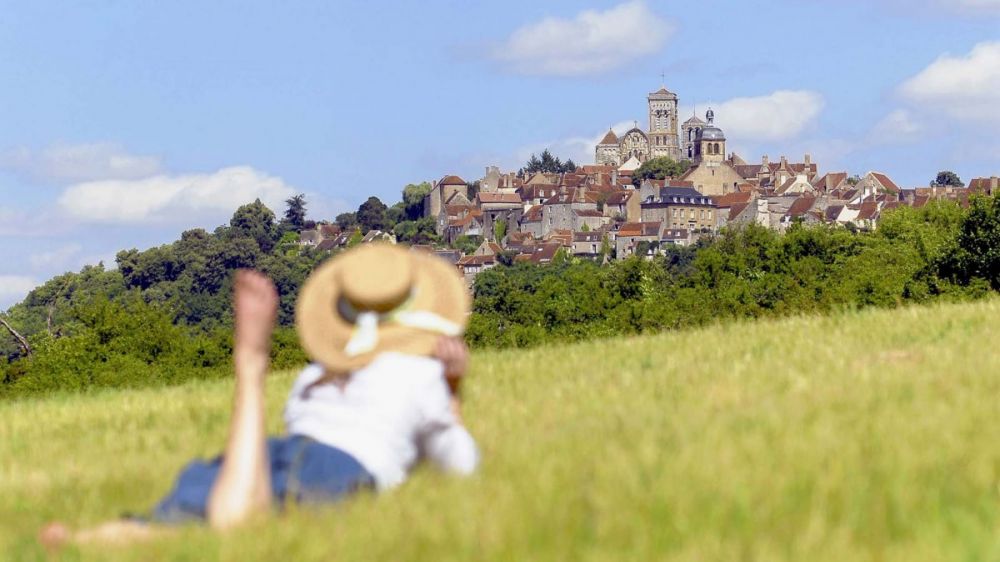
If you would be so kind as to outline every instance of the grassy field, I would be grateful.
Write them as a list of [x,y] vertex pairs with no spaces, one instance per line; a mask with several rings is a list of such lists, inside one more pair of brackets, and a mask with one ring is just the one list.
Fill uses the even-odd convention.
[[[138,547],[68,549],[61,554],[67,560],[800,560],[1000,560],[1000,300],[984,303],[730,325],[653,337],[605,340],[564,347],[477,354],[467,388],[466,418],[485,455],[481,473],[469,479],[452,479],[424,470],[399,490],[376,497],[368,494],[322,510],[296,510],[221,536],[193,526],[172,537]],[[191,457],[213,455],[222,445],[230,400],[231,384],[214,382],[166,389],[93,394],[0,404],[0,549],[4,560],[47,559],[33,538],[43,522],[58,518],[78,527],[149,507],[169,487],[178,468]],[[281,403],[294,374],[285,372],[270,379],[269,426],[279,432]]]

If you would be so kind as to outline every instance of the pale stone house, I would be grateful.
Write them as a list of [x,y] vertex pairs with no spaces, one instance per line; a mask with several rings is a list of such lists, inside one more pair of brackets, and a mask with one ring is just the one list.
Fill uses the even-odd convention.
[[664,187],[660,191],[659,196],[641,203],[641,218],[644,223],[653,222],[658,222],[669,228],[685,228],[695,230],[705,229],[710,230],[716,228],[716,207],[712,198],[706,196],[691,188]]

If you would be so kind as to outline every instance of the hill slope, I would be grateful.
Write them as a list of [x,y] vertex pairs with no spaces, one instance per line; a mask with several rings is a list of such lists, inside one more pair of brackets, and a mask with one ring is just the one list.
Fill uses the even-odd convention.
[[[654,337],[606,340],[564,347],[477,354],[467,390],[467,420],[485,452],[482,473],[468,480],[447,479],[425,470],[403,488],[380,497],[362,497],[325,510],[300,511],[251,526],[221,538],[200,528],[184,529],[180,537],[132,549],[69,552],[83,560],[172,558],[261,560],[380,559],[407,560],[703,560],[707,559],[868,560],[998,559],[1000,555],[1000,354],[992,334],[1000,333],[1000,301],[731,325]],[[79,526],[145,508],[166,491],[176,470],[191,456],[215,453],[222,444],[230,400],[228,383],[204,382],[174,388],[60,397],[0,405],[0,550],[15,560],[43,557],[32,537],[42,522],[57,517]],[[270,379],[270,426],[279,430],[281,402],[294,374],[284,373]]]

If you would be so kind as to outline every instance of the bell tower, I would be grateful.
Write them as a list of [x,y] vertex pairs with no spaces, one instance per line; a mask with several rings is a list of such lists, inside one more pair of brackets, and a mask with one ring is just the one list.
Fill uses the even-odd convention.
[[678,107],[678,97],[675,93],[668,91],[664,86],[648,95],[649,126],[648,131],[651,157],[656,158],[665,156],[677,160],[681,160],[681,155],[678,131],[677,111]]

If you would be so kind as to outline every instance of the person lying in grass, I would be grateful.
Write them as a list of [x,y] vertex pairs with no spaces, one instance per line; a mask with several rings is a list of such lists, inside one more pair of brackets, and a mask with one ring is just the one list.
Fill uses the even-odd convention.
[[479,454],[474,440],[462,424],[458,389],[468,361],[468,351],[462,339],[471,300],[460,276],[442,259],[379,243],[350,250],[320,266],[304,284],[296,308],[296,324],[303,347],[314,361],[299,374],[284,409],[287,436],[267,439],[264,428],[264,382],[269,366],[270,341],[279,299],[272,281],[253,270],[237,272],[234,289],[234,333],[235,398],[228,439],[223,455],[211,462],[193,461],[181,473],[173,490],[155,507],[148,518],[118,520],[75,532],[56,522],[42,530],[41,539],[47,545],[75,542],[121,542],[153,536],[165,529],[163,525],[202,519],[218,530],[229,528],[287,502],[311,503],[335,501],[355,491],[366,489],[384,490],[401,484],[418,460],[427,458],[446,471],[465,475],[475,471]]

